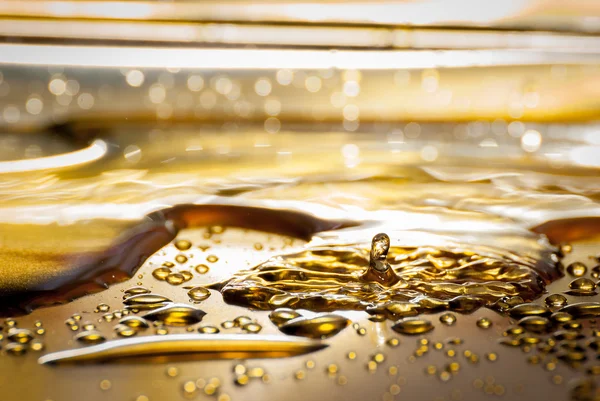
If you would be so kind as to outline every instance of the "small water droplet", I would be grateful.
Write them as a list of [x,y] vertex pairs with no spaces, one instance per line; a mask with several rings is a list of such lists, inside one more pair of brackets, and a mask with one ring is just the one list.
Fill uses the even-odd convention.
[[209,267],[207,265],[203,264],[200,264],[195,267],[195,271],[199,274],[205,274],[209,271]]
[[149,327],[149,323],[144,318],[137,316],[127,316],[119,320],[119,324],[124,325],[137,330],[143,330]]
[[8,354],[13,355],[22,355],[26,353],[27,351],[27,346],[24,344],[15,342],[11,342],[6,345],[5,350]]
[[235,318],[233,322],[236,327],[241,327],[252,322],[252,320],[250,317],[246,316],[239,316]]
[[451,326],[455,324],[457,320],[456,316],[454,314],[450,313],[444,313],[446,314],[442,314],[439,319],[441,323],[442,323],[447,326]]
[[211,295],[209,290],[203,287],[195,287],[191,289],[190,289],[187,294],[191,300],[198,302],[202,301],[206,299]]
[[78,341],[85,344],[97,344],[105,341],[106,339],[102,333],[92,330],[88,330],[90,331],[85,331],[81,332],[74,336],[74,340]]
[[581,262],[574,262],[567,266],[566,270],[569,275],[576,277],[581,277],[586,274],[587,270],[587,269],[586,265]]
[[207,256],[206,260],[211,263],[215,263],[220,259],[215,255],[210,255],[208,256]]
[[256,323],[247,323],[241,327],[245,332],[252,333],[258,333],[262,330],[262,326],[260,324]]
[[191,248],[192,244],[190,241],[186,240],[177,240],[174,245],[177,249],[181,251],[185,251]]
[[13,342],[23,344],[27,344],[34,338],[33,334],[30,330],[26,329],[17,329],[13,328],[8,331],[7,339]]
[[154,269],[152,273],[153,277],[157,279],[157,280],[164,281],[168,277],[171,272],[170,268],[164,267],[159,267],[155,269]]
[[478,319],[476,323],[476,324],[479,328],[486,329],[490,328],[492,325],[492,324],[491,320],[485,317],[481,317],[483,318]]
[[213,326],[203,326],[198,328],[198,332],[204,334],[215,334],[220,332],[220,331],[217,327]]
[[186,263],[188,260],[188,259],[185,255],[181,254],[180,254],[176,256],[175,259],[177,263],[182,264]]
[[100,304],[98,304],[96,308],[99,312],[108,312],[110,310],[110,306],[106,304],[102,303]]

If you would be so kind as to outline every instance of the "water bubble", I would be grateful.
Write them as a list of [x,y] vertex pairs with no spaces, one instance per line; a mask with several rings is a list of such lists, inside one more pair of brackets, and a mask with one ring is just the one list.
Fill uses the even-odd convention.
[[177,263],[182,264],[186,263],[188,260],[188,259],[185,255],[181,254],[180,254],[176,256],[175,259]]
[[220,259],[215,255],[211,255],[207,256],[206,260],[210,263],[214,263],[218,261]]
[[108,312],[110,310],[110,306],[106,304],[102,303],[100,304],[98,304],[96,308],[99,312]]

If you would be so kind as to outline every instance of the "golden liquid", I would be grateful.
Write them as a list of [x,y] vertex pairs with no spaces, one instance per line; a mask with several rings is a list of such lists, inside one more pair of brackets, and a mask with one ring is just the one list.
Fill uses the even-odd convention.
[[[56,380],[59,386],[26,385],[20,381],[2,384],[36,399],[68,399],[65,391],[87,391],[92,399],[116,398],[207,397],[318,398],[322,387],[332,391],[331,399],[389,399],[413,392],[455,399],[480,399],[494,394],[524,400],[551,390],[567,398],[596,391],[586,380],[597,372],[595,341],[599,311],[594,274],[597,226],[594,172],[574,165],[558,170],[526,157],[509,167],[494,167],[494,159],[484,168],[471,159],[450,158],[421,166],[409,151],[401,158],[366,147],[357,166],[338,150],[316,164],[314,152],[302,152],[304,140],[288,138],[290,147],[298,150],[293,160],[277,165],[262,154],[240,156],[235,163],[225,160],[190,160],[174,165],[157,163],[168,153],[163,144],[137,142],[148,159],[129,170],[121,159],[107,159],[102,166],[92,164],[69,171],[23,173],[5,181],[1,199],[4,239],[2,246],[1,312],[5,314],[2,373],[24,364],[43,381]],[[390,250],[372,252],[372,238],[380,232],[390,236]],[[322,144],[336,148],[353,138],[331,134]],[[288,389],[306,383],[296,395]],[[561,242],[574,241],[570,250]],[[28,183],[37,182],[38,192]]]

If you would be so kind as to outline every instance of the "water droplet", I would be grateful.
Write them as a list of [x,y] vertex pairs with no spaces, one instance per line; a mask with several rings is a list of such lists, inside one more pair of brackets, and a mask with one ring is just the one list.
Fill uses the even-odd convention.
[[157,279],[157,280],[164,281],[171,272],[170,268],[164,267],[159,267],[155,269],[154,269],[152,273],[153,277]]
[[198,332],[204,334],[215,334],[220,332],[220,331],[217,327],[213,326],[203,326],[198,328]]
[[569,275],[576,277],[581,277],[586,274],[587,270],[587,269],[586,265],[580,262],[575,262],[568,265],[566,270]]
[[98,305],[97,305],[96,309],[100,312],[108,312],[110,310],[110,306],[106,304],[102,303]]
[[162,322],[164,324],[168,326],[186,326],[198,323],[200,322],[206,313],[199,309],[197,309],[185,304],[172,304],[152,311],[143,316],[146,320]]
[[181,254],[180,254],[176,256],[175,259],[177,263],[182,264],[186,263],[188,260],[188,259],[185,255]]
[[112,386],[111,382],[110,381],[105,379],[100,382],[100,388],[103,390],[109,390]]
[[596,285],[593,281],[587,278],[577,278],[569,283],[569,287],[571,290],[567,293],[575,295],[585,295],[583,296],[595,295],[596,293],[595,291]]
[[399,333],[403,334],[412,335],[423,334],[433,330],[434,327],[430,321],[424,319],[416,318],[407,318],[397,321],[392,327],[392,329]]
[[199,274],[205,274],[209,271],[209,267],[207,265],[203,264],[200,264],[195,267],[195,271]]
[[600,265],[596,265],[598,266],[593,267],[591,271],[591,276],[594,278],[599,278],[600,276]]
[[27,346],[24,344],[15,342],[11,342],[6,345],[5,349],[8,354],[13,355],[22,355],[26,353],[27,351]]
[[476,324],[479,328],[486,329],[490,328],[492,325],[492,324],[491,320],[485,317],[481,317],[483,318],[478,319],[476,323]]
[[13,342],[23,344],[27,344],[34,338],[33,334],[30,330],[26,329],[21,329],[11,328],[8,333],[7,339]]
[[551,324],[550,320],[544,317],[536,316],[527,316],[518,321],[518,325],[524,328],[525,330],[536,333],[545,333],[551,328]]
[[38,340],[35,340],[30,343],[30,349],[34,351],[41,351],[45,348],[45,344],[42,342]]
[[85,344],[95,344],[100,343],[106,340],[106,339],[101,333],[96,331],[91,330],[89,331],[85,331],[81,332],[74,336],[74,340],[78,341]]
[[545,302],[547,306],[552,307],[561,307],[567,304],[567,298],[560,294],[552,294],[545,298]]
[[270,320],[277,326],[279,326],[285,323],[290,320],[297,318],[301,316],[299,313],[294,310],[287,308],[280,308],[273,310],[269,315]]
[[329,338],[339,333],[350,324],[350,321],[346,318],[342,316],[333,314],[320,314],[310,318],[300,317],[290,320],[279,326],[279,330],[286,334],[306,337],[311,338]]
[[396,274],[387,261],[387,257],[390,246],[390,239],[388,235],[384,233],[379,233],[373,237],[370,252],[369,266],[366,272],[361,277],[362,280],[370,282],[377,282],[386,286],[391,286],[399,282],[400,278]]
[[391,338],[386,341],[386,343],[387,345],[393,348],[398,347],[400,343],[399,339],[395,338]]
[[235,326],[237,327],[241,327],[247,324],[252,323],[252,319],[250,317],[246,316],[237,316],[233,321]]
[[186,240],[177,240],[174,245],[177,249],[181,251],[185,251],[191,248],[192,244],[190,241]]
[[147,294],[151,291],[144,287],[139,286],[135,286],[128,289],[124,291],[124,295],[123,298],[125,299],[134,295]]
[[182,274],[178,273],[170,273],[166,278],[166,280],[169,284],[174,285],[178,285],[182,284],[185,280],[184,276]]
[[143,330],[149,327],[149,323],[143,318],[138,316],[127,316],[119,320],[119,324],[124,325],[137,330]]
[[209,255],[208,257],[207,255],[206,261],[210,263],[214,263],[218,261],[220,259],[215,255]]
[[203,287],[195,287],[191,289],[190,289],[187,294],[191,300],[198,302],[202,301],[206,299],[211,295],[209,290]]
[[192,279],[193,277],[192,273],[190,271],[186,270],[182,270],[181,272],[180,270],[180,274],[184,277],[184,281],[186,282]]
[[600,316],[600,302],[582,302],[580,303],[572,304],[564,307],[559,310],[559,312],[567,313],[572,316],[578,318],[594,318]]
[[456,316],[454,314],[450,313],[444,313],[446,314],[441,315],[439,319],[443,324],[447,326],[451,326],[455,324],[457,320]]
[[171,300],[161,295],[155,294],[141,294],[132,296],[123,301],[123,303],[129,306],[143,310],[144,309],[148,309],[148,305],[154,308],[163,306],[168,303],[172,302]]
[[260,324],[256,323],[250,323],[246,324],[241,327],[242,329],[243,330],[249,333],[257,333],[261,331],[262,330],[262,326]]
[[263,249],[263,245],[260,243],[255,243],[254,245],[254,249],[258,251],[262,250]]
[[531,316],[535,315],[540,316],[547,316],[550,312],[543,306],[532,303],[524,303],[515,306],[510,309],[509,313],[511,317],[519,319],[526,316]]
[[231,321],[227,320],[229,321],[224,321],[221,323],[221,327],[225,329],[230,329],[234,327],[235,327],[235,325],[233,321]]
[[129,337],[133,336],[137,334],[137,330],[134,328],[123,324],[119,324],[114,327],[114,332],[115,330],[116,334],[122,337]]
[[244,386],[248,384],[250,380],[249,376],[245,374],[239,374],[241,375],[237,375],[235,379],[235,384],[240,386]]

